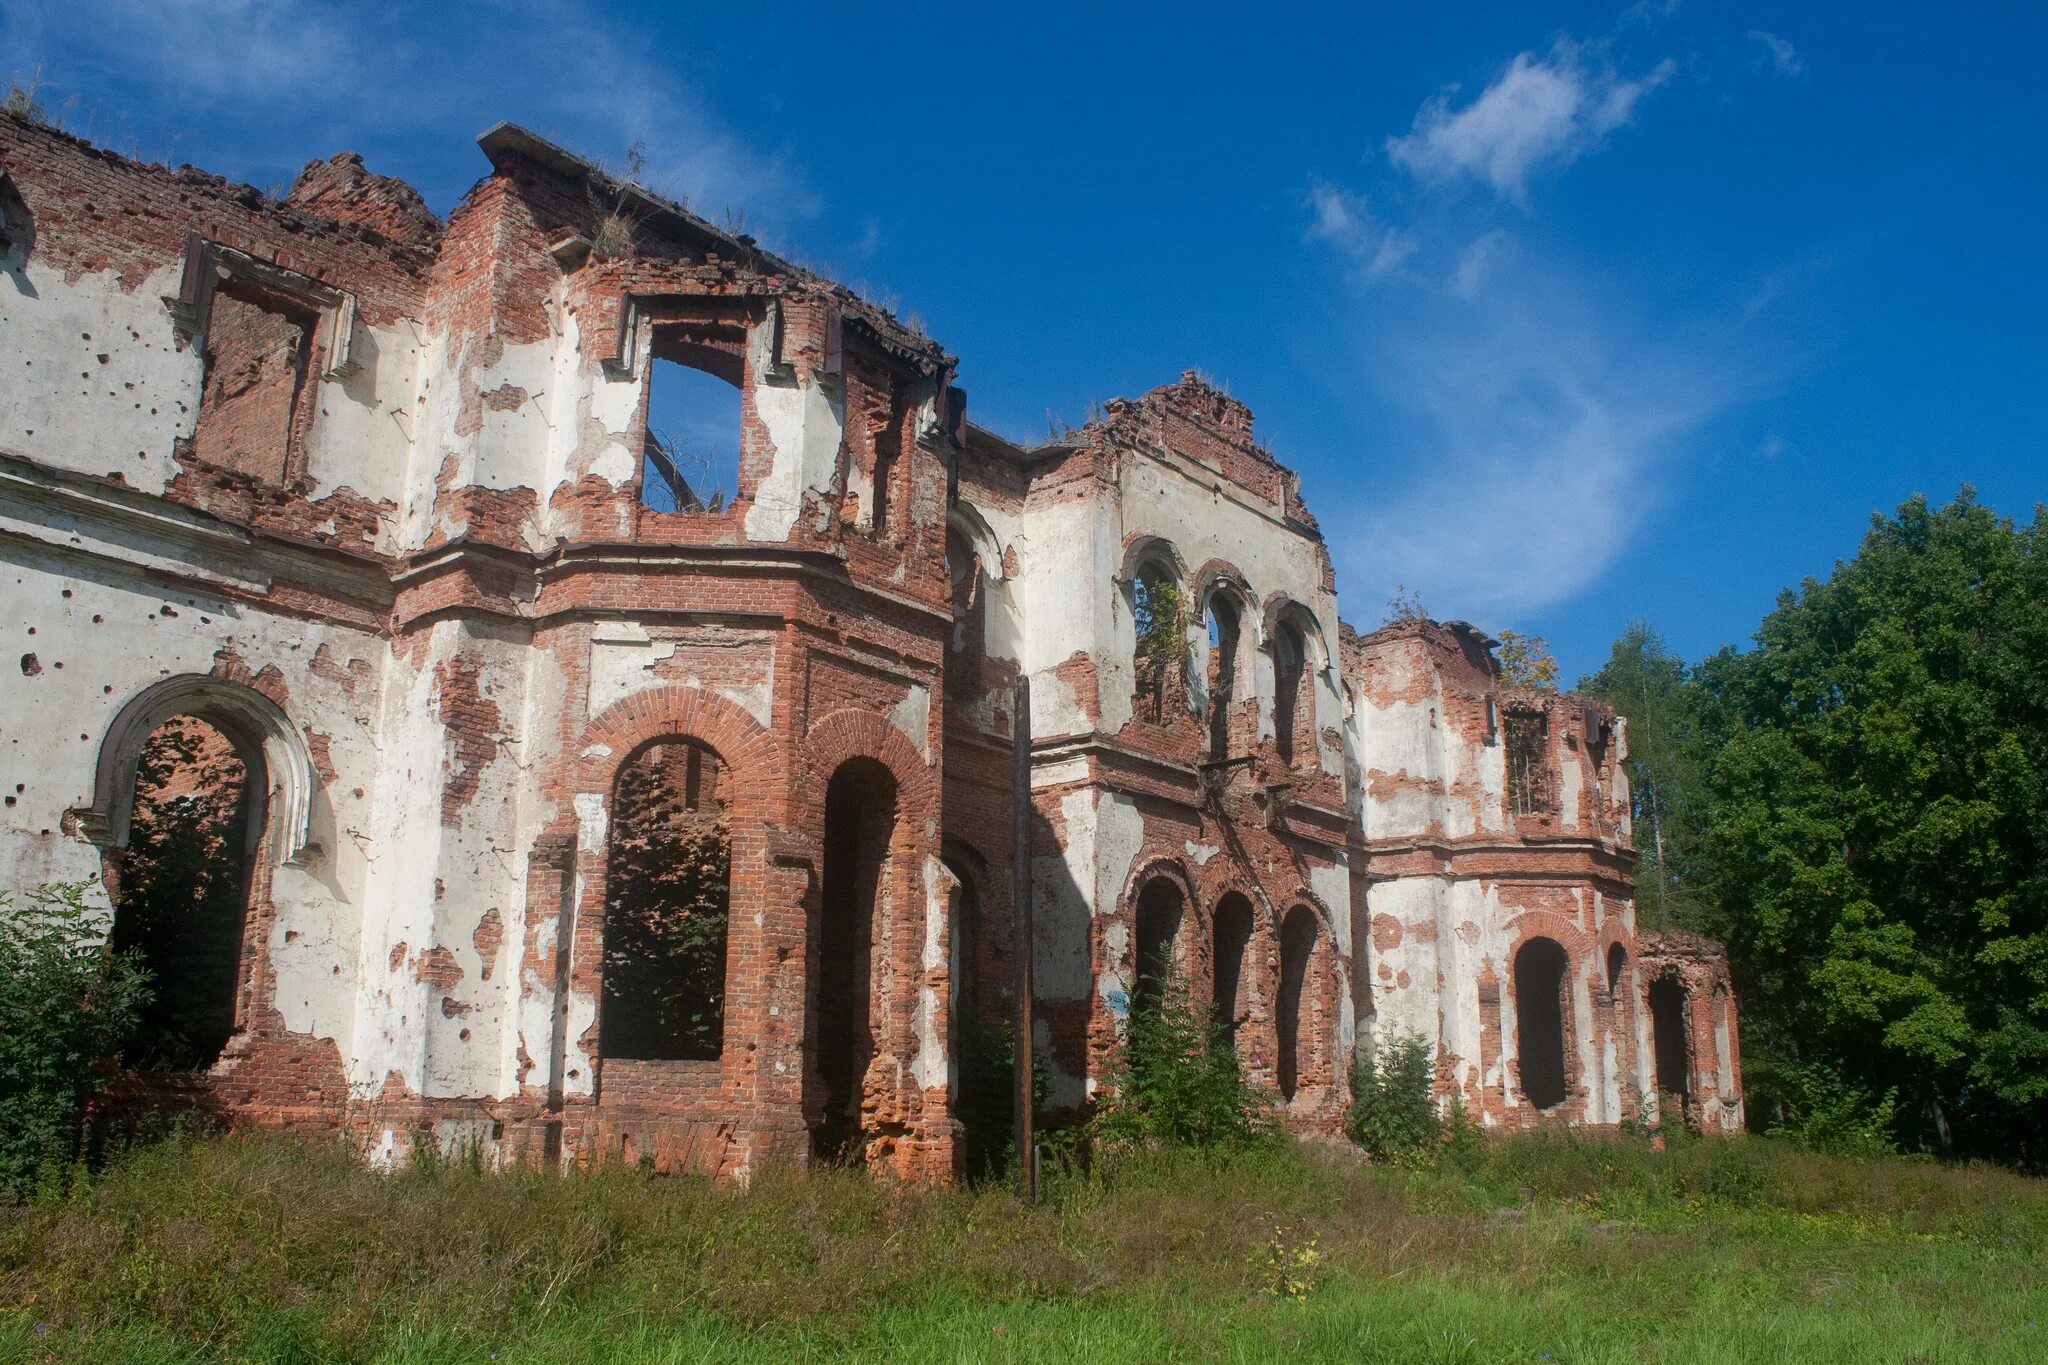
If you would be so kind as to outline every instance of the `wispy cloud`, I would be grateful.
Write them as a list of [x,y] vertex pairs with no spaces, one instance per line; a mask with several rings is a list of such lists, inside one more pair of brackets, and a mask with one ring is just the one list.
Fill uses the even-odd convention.
[[0,0],[10,62],[41,70],[52,90],[91,88],[100,124],[120,123],[123,101],[139,120],[175,109],[184,123],[234,121],[248,157],[295,163],[312,155],[368,141],[400,146],[423,135],[446,139],[452,127],[472,134],[503,118],[523,122],[581,152],[619,165],[634,142],[645,142],[644,181],[715,217],[744,207],[751,219],[771,226],[811,216],[820,206],[785,155],[750,145],[719,120],[685,73],[653,60],[626,20],[590,0],[509,0],[458,20],[391,7],[312,0],[118,0],[92,5]]
[[1427,182],[1446,182],[1466,177],[1485,182],[1506,199],[1522,204],[1531,174],[1564,168],[1599,145],[1609,133],[1629,122],[1639,100],[1666,80],[1676,66],[1667,58],[1642,76],[1624,80],[1607,61],[1601,47],[1560,39],[1543,57],[1524,51],[1469,105],[1453,110],[1450,91],[1428,100],[1418,112],[1409,133],[1386,139],[1389,160]]
[[1758,48],[1760,64],[1767,65],[1779,75],[1796,77],[1805,73],[1805,62],[1792,43],[1774,33],[1758,30],[1749,30],[1747,37]]
[[[1668,58],[1624,75],[1611,56],[1620,36],[1588,43],[1562,38],[1544,52],[1524,51],[1472,100],[1459,106],[1450,91],[1424,101],[1406,133],[1385,139],[1385,180],[1357,189],[1318,183],[1309,195],[1308,239],[1334,249],[1353,288],[1373,291],[1373,306],[1355,316],[1358,380],[1376,389],[1396,417],[1386,434],[1388,467],[1411,471],[1338,519],[1331,547],[1355,599],[1377,602],[1398,583],[1418,591],[1433,612],[1504,626],[1584,593],[1607,573],[1671,484],[1677,458],[1705,422],[1759,389],[1737,334],[1755,314],[1649,321],[1650,309],[1609,287],[1598,271],[1542,249],[1543,233],[1512,231],[1500,218],[1529,223],[1528,188],[1536,176],[1558,174],[1599,148],[1676,69]],[[1623,19],[1637,34],[1655,29],[1661,13],[1640,5]],[[1368,207],[1367,191],[1413,216],[1390,224]],[[1464,182],[1491,188],[1488,197],[1452,193]]]
[[1307,233],[1310,239],[1328,243],[1349,259],[1352,277],[1361,281],[1381,280],[1396,271],[1419,247],[1413,232],[1386,226],[1375,217],[1365,197],[1318,182],[1310,188],[1309,201],[1313,216]]
[[1333,546],[1348,578],[1364,586],[1363,600],[1378,601],[1398,582],[1416,589],[1434,613],[1500,625],[1572,598],[1599,581],[1661,499],[1674,456],[1688,436],[1741,392],[1742,380],[1714,363],[1704,337],[1657,340],[1613,302],[1586,303],[1587,282],[1553,267],[1526,267],[1469,305],[1452,306],[1436,291],[1417,288],[1396,299],[1381,294],[1360,358],[1362,373],[1400,411],[1419,475],[1393,488],[1385,501],[1342,520],[1357,530]]
[[1512,250],[1512,238],[1505,229],[1496,228],[1486,232],[1475,239],[1461,252],[1450,280],[1450,289],[1459,297],[1469,299],[1476,295],[1496,266]]

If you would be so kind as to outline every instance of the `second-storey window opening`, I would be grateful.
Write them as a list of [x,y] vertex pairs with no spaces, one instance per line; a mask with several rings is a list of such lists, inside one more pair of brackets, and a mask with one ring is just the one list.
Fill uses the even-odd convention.
[[660,343],[651,363],[642,474],[642,503],[653,511],[691,513],[723,511],[739,494],[742,401],[739,357],[720,348],[699,343],[672,340]]
[[1510,810],[1513,815],[1534,815],[1548,808],[1549,770],[1547,748],[1547,730],[1544,716],[1539,713],[1509,712],[1504,718],[1502,729]]
[[1284,762],[1293,762],[1297,753],[1297,728],[1301,711],[1301,694],[1306,675],[1304,642],[1298,628],[1284,622],[1276,629],[1273,639],[1273,651],[1275,687],[1274,709],[1275,747],[1277,756]]
[[1162,723],[1181,700],[1187,647],[1187,609],[1180,588],[1165,566],[1155,561],[1140,568],[1131,588],[1135,639],[1134,667],[1138,714],[1150,723]]
[[1234,700],[1240,638],[1240,613],[1226,592],[1217,591],[1209,599],[1208,626],[1210,644],[1209,697],[1209,756],[1213,761],[1229,758],[1231,749],[1231,716]]

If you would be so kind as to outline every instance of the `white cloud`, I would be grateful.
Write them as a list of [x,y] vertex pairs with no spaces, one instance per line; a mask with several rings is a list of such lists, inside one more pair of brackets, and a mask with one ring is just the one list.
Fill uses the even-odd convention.
[[1629,122],[1639,99],[1665,81],[1675,68],[1668,58],[1639,78],[1625,81],[1607,64],[1597,48],[1562,39],[1542,58],[1526,51],[1516,56],[1503,74],[1466,107],[1453,111],[1448,91],[1423,103],[1408,134],[1386,139],[1390,161],[1425,181],[1444,182],[1467,177],[1486,182],[1505,198],[1524,203],[1528,178],[1539,170],[1564,167],[1596,147],[1612,131]]
[[[574,151],[619,166],[633,142],[647,144],[643,180],[717,219],[730,207],[771,225],[816,213],[817,199],[780,155],[751,146],[722,124],[684,74],[654,57],[630,22],[587,0],[505,0],[482,14],[306,0],[112,0],[96,5],[0,0],[10,59],[41,71],[50,90],[90,90],[80,131],[117,139],[120,124],[159,119],[173,109],[182,129],[233,127],[240,166],[216,163],[208,168],[266,180],[319,155],[351,147],[365,151],[373,169],[403,174],[405,166],[378,163],[380,149],[420,147],[428,157],[441,154],[440,140],[469,138],[501,119],[523,123]],[[139,138],[153,152],[155,137]]]
[[1792,43],[1777,35],[1762,30],[1750,30],[1747,37],[1760,48],[1760,60],[1769,64],[1774,71],[1782,76],[1797,77],[1805,72],[1805,62]]
[[1395,273],[1420,246],[1412,231],[1382,225],[1372,212],[1365,197],[1319,183],[1312,187],[1308,199],[1314,215],[1307,234],[1310,239],[1330,243],[1349,259],[1352,278],[1356,281],[1378,281]]
[[1417,591],[1434,615],[1501,626],[1586,592],[1610,570],[1672,486],[1690,442],[1704,424],[1769,383],[1744,357],[1730,323],[1648,326],[1586,276],[1524,256],[1513,275],[1499,275],[1464,308],[1444,308],[1441,290],[1422,284],[1381,293],[1359,327],[1356,372],[1397,415],[1375,421],[1381,468],[1398,474],[1325,522],[1348,598],[1369,603],[1384,600],[1398,583]]
[[1512,250],[1512,239],[1506,230],[1497,228],[1487,232],[1475,239],[1462,251],[1449,283],[1452,292],[1462,298],[1471,298],[1476,295],[1496,266]]

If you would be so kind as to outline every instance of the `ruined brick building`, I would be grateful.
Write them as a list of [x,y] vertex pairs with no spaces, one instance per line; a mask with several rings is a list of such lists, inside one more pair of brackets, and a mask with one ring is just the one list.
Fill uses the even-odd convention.
[[480,139],[490,170],[446,222],[351,155],[311,164],[283,197],[126,159],[10,115],[0,127],[0,558],[6,577],[4,884],[99,878],[116,940],[150,955],[161,991],[155,1051],[132,1058],[131,1085],[265,1122],[346,1130],[374,1157],[468,1142],[504,1160],[628,1159],[739,1176],[771,1156],[853,1156],[908,1175],[943,1177],[961,1168],[969,1039],[1009,1010],[1014,680],[1028,677],[1037,1032],[1053,1112],[1077,1112],[1104,1081],[1130,1009],[1152,1007],[1169,972],[1229,1011],[1243,1064],[1302,1132],[1338,1127],[1352,1049],[1409,1029],[1438,1044],[1440,1086],[1490,1125],[1623,1122],[1669,1091],[1703,1127],[1741,1124],[1736,1007],[1716,948],[1636,931],[1623,724],[1594,701],[1504,687],[1483,634],[1419,619],[1358,634],[1340,622],[1329,556],[1295,478],[1255,442],[1249,409],[1192,374],[1107,410],[1066,438],[1026,448],[969,423],[951,354],[872,303],[510,125]]

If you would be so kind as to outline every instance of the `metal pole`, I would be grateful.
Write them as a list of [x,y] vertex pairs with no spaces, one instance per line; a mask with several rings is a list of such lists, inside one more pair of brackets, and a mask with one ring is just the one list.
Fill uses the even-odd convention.
[[1012,949],[1015,977],[1015,1058],[1013,1084],[1018,1195],[1026,1200],[1036,1198],[1036,1158],[1034,1128],[1033,1002],[1033,932],[1031,830],[1031,753],[1030,683],[1027,676],[1016,679],[1013,706],[1013,782]]

